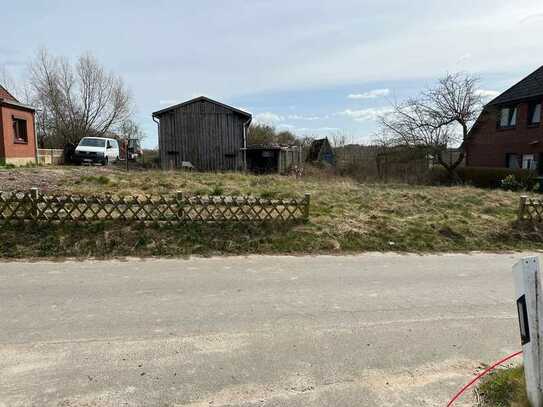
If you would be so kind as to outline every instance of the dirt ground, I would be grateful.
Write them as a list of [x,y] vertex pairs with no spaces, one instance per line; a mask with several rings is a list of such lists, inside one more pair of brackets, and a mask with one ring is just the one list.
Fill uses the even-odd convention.
[[24,168],[0,169],[0,191],[25,191],[31,188],[37,187],[44,192],[62,192],[66,190],[66,186],[72,184],[84,177],[106,175],[120,170],[116,167],[88,166],[68,166],[60,167],[49,167],[45,169],[40,167],[34,168]]

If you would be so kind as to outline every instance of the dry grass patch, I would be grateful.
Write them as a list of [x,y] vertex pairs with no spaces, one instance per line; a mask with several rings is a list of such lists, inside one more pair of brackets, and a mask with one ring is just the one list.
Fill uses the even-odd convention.
[[516,250],[541,248],[542,236],[539,232],[515,226],[516,214],[520,194],[495,190],[485,190],[468,187],[432,187],[403,185],[361,184],[345,178],[315,175],[299,179],[277,176],[257,176],[231,173],[215,174],[151,171],[125,172],[119,169],[94,167],[0,170],[0,190],[22,189],[37,185],[42,189],[53,193],[139,195],[173,193],[178,190],[190,195],[249,195],[267,198],[301,198],[305,192],[311,193],[310,223],[304,224],[289,224],[249,225],[245,224],[215,225],[150,226],[108,224],[53,226],[3,226],[0,255],[12,257],[31,256],[87,256],[163,255],[273,253],[302,253],[384,251],[388,250],[418,252],[484,250]]

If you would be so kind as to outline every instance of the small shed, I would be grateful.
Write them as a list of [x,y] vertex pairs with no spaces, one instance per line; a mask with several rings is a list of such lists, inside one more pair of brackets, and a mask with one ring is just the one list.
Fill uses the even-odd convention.
[[308,154],[305,161],[312,163],[320,162],[321,163],[326,163],[335,167],[336,159],[334,151],[328,139],[326,138],[315,140],[311,143]]
[[252,119],[251,114],[241,110],[203,96],[167,108],[153,113],[153,119],[158,125],[159,150],[161,167],[167,169],[181,168],[189,162],[197,171],[233,171],[244,170],[246,166],[245,152],[247,131]]
[[300,164],[302,160],[302,151],[300,146],[283,146],[275,144],[270,145],[252,145],[246,148],[247,170],[257,174],[268,174],[277,173],[281,174],[285,173],[294,166]]

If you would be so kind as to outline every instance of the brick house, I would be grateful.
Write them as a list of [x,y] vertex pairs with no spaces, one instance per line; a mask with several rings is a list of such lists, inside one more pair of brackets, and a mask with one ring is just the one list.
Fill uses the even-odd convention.
[[34,121],[35,111],[34,109],[21,103],[4,88],[0,84],[0,163],[18,165],[23,165],[36,162],[36,142]]
[[541,123],[541,109],[543,98],[543,66],[507,90],[487,104],[471,131],[465,144],[466,152],[466,165],[474,167],[503,167],[516,169],[520,168],[537,170],[541,174],[543,170],[543,127]]

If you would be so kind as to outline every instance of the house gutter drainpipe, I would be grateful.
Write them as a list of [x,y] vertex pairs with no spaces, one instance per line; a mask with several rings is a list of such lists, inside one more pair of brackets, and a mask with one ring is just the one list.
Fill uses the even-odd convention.
[[159,152],[159,160],[161,168],[162,166],[162,153],[160,145],[160,130],[159,132],[160,125],[160,121],[156,119],[156,118],[153,114],[152,116],[152,120],[156,123],[158,128],[158,132]]
[[39,110],[40,111],[42,110],[36,109],[33,114],[32,116],[33,118],[34,135],[35,149],[35,161],[36,165],[39,165],[38,148],[38,136],[37,131],[36,116]]
[[248,121],[244,123],[243,134],[243,164],[244,172],[247,172],[247,135],[248,129],[252,121],[252,116]]

